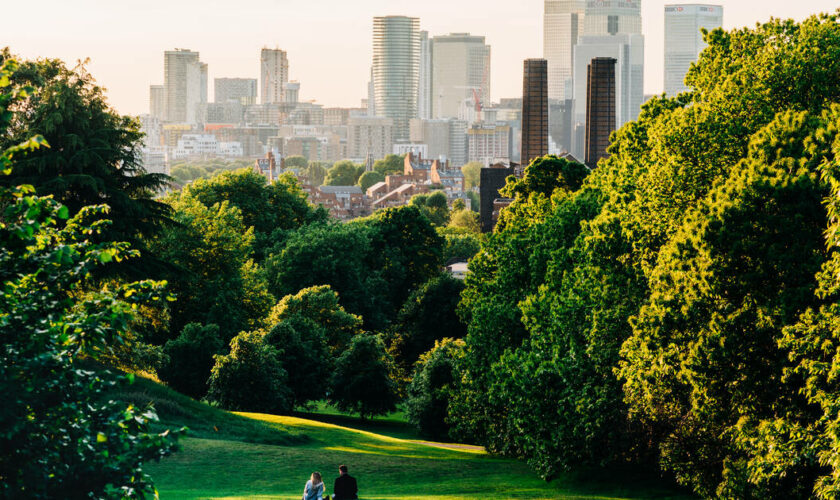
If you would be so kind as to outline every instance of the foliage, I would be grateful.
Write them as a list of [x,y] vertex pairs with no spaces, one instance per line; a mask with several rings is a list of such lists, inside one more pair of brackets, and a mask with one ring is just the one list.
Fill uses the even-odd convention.
[[209,373],[215,364],[214,356],[222,353],[223,344],[219,335],[219,327],[215,325],[208,325],[204,326],[196,323],[190,323],[185,326],[177,338],[167,341],[163,349],[166,359],[158,371],[158,376],[171,387],[182,393],[197,399],[201,398],[207,393]]
[[309,182],[309,184],[315,187],[323,185],[330,165],[326,163],[318,162],[309,162],[309,163],[304,172]]
[[435,226],[444,226],[448,223],[450,215],[446,195],[441,191],[436,191],[429,194],[418,194],[413,196],[410,201],[410,205],[418,207]]
[[284,168],[306,168],[309,163],[307,159],[303,156],[297,155],[293,155],[285,158],[284,161]]
[[457,315],[456,311],[464,286],[463,282],[452,277],[447,273],[441,273],[412,292],[400,310],[393,328],[393,332],[388,340],[388,349],[397,364],[406,374],[410,373],[412,367],[422,354],[432,348],[438,340],[445,338],[460,339],[466,335],[466,327]]
[[362,175],[365,171],[364,165],[358,165],[349,160],[342,160],[337,162],[327,171],[327,175],[323,184],[330,186],[351,186],[356,185]]
[[371,172],[366,172],[361,175],[358,180],[358,184],[362,189],[365,193],[372,186],[376,184],[385,180],[385,176],[378,172],[374,171],[369,171]]
[[463,355],[464,344],[462,340],[445,338],[436,342],[431,350],[421,355],[416,365],[412,379],[408,389],[408,397],[406,401],[406,411],[410,422],[415,425],[423,436],[439,440],[448,438],[449,427],[446,421],[449,403],[454,386],[459,379],[458,363]]
[[[149,281],[123,284],[114,288],[94,288],[90,281],[94,268],[135,255],[125,243],[93,243],[105,232],[109,223],[102,218],[108,207],[96,206],[81,208],[68,221],[69,209],[50,198],[36,196],[33,186],[0,187],[0,249],[0,276],[3,284],[0,296],[0,388],[5,396],[0,415],[0,496],[7,498],[141,498],[156,492],[143,464],[167,455],[174,450],[177,433],[150,434],[147,425],[157,418],[151,408],[141,410],[102,399],[103,390],[122,382],[110,374],[85,370],[79,360],[85,356],[94,358],[109,345],[118,344],[131,321],[133,305],[161,299],[162,283]],[[16,119],[10,108],[26,96],[25,89],[8,87],[8,76],[18,68],[13,60],[6,60],[0,70],[0,132]],[[35,137],[0,152],[0,172],[6,177],[26,152],[48,145],[42,137]],[[87,291],[87,298],[78,301],[73,295]]]
[[439,228],[438,233],[445,238],[445,243],[442,255],[442,260],[445,264],[455,259],[463,261],[468,261],[480,251],[482,239],[480,234],[476,234],[470,231],[466,231],[461,228]]
[[373,170],[385,176],[394,174],[401,175],[404,171],[404,167],[405,155],[388,154],[384,159],[376,160],[373,167]]
[[394,410],[397,402],[396,387],[389,375],[391,361],[379,336],[371,334],[362,334],[353,337],[348,349],[338,357],[331,379],[329,399],[342,411],[351,411],[357,413],[363,418],[375,415],[381,415]]
[[[10,82],[2,91],[5,96],[26,86],[31,90],[24,99],[17,100],[12,107],[15,112],[0,140],[0,151],[29,140],[32,136],[42,136],[52,147],[38,149],[16,160],[8,175],[0,176],[0,186],[11,187],[24,184],[33,186],[39,196],[51,195],[74,215],[87,206],[108,204],[112,222],[99,233],[98,241],[125,241],[143,252],[118,264],[112,263],[96,270],[98,274],[118,272],[136,278],[147,277],[151,271],[158,275],[165,264],[146,251],[142,237],[156,234],[169,223],[169,207],[155,200],[154,195],[168,184],[168,178],[164,175],[146,173],[142,167],[142,159],[139,149],[142,137],[136,119],[118,115],[107,103],[103,89],[97,85],[82,63],[70,70],[60,60],[46,59],[23,62],[8,75]],[[0,52],[0,63],[11,58],[7,48]]]
[[465,183],[465,190],[471,190],[474,188],[479,186],[480,182],[480,175],[483,164],[479,162],[470,162],[460,167],[463,174]]
[[197,179],[209,179],[220,173],[228,171],[233,171],[245,168],[252,168],[254,162],[249,159],[230,159],[213,158],[202,160],[183,160],[175,163],[170,166],[170,175],[177,184],[185,185]]
[[233,410],[273,413],[285,413],[291,410],[293,398],[288,385],[288,375],[280,360],[281,351],[264,341],[264,332],[242,332],[231,341],[229,354],[216,356],[209,380],[208,397],[226,409]]
[[480,230],[479,222],[477,213],[471,210],[464,209],[452,212],[450,216],[448,227],[463,229],[470,233],[478,234]]
[[466,196],[470,199],[471,204],[470,205],[470,209],[476,213],[480,212],[480,198],[479,193],[473,190],[471,190],[466,192]]

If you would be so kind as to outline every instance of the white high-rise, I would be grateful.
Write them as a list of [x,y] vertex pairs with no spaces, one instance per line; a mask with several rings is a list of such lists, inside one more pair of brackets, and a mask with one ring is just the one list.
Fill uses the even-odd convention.
[[393,119],[393,139],[395,143],[406,142],[409,138],[409,120],[417,116],[420,52],[420,41],[419,18],[400,16],[374,17],[373,30],[373,77],[375,100],[375,111],[378,116]]
[[207,65],[199,60],[199,53],[184,49],[177,49],[173,51],[165,51],[164,86],[164,101],[166,122],[195,123],[200,105],[207,103],[207,80],[208,76]]
[[641,7],[641,0],[587,0],[586,5],[584,23],[584,35],[594,36],[599,35],[634,34],[641,34],[642,30]]
[[566,82],[573,78],[574,62],[574,47],[578,42],[583,33],[583,28],[585,8],[585,0],[544,0],[544,57],[548,62],[548,91],[549,99],[562,100],[566,98]]
[[422,119],[429,119],[432,115],[432,44],[427,31],[420,31],[420,49],[418,81],[418,99],[417,116]]
[[470,109],[475,109],[476,99],[484,108],[490,103],[490,63],[491,47],[486,44],[484,36],[473,36],[468,33],[455,33],[434,37],[432,41],[432,104],[434,118],[459,118],[462,107],[466,104]]
[[713,30],[722,26],[723,18],[723,7],[718,5],[688,4],[665,5],[665,32],[664,89],[667,95],[672,96],[689,89],[684,83],[685,77],[692,63],[696,61],[700,53],[707,47],[700,29]]
[[276,49],[262,48],[260,56],[261,92],[261,104],[281,103],[284,102],[284,87],[289,81],[289,63],[287,58],[287,54],[284,50]]

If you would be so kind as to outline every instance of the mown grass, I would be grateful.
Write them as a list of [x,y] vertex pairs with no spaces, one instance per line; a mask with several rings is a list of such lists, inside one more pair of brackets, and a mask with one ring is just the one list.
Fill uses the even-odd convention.
[[493,457],[474,449],[447,449],[421,443],[399,414],[363,421],[319,404],[311,413],[282,416],[226,412],[183,396],[154,382],[139,377],[134,385],[114,396],[138,404],[155,403],[164,426],[171,428],[187,425],[190,429],[189,436],[182,439],[183,450],[160,462],[146,465],[163,499],[299,499],[306,480],[315,469],[325,474],[329,494],[338,464],[347,464],[359,481],[361,498],[366,500],[521,499],[602,499],[691,498],[679,493],[666,482],[634,471],[611,470],[591,471],[546,482],[541,480],[521,462]]

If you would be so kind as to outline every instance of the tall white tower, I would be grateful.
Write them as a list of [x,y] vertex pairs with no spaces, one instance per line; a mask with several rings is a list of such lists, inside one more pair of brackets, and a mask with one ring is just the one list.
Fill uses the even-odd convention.
[[279,103],[284,102],[283,94],[285,85],[289,83],[289,64],[286,51],[277,49],[262,48],[260,56],[261,92],[261,104]]
[[164,58],[164,104],[166,121],[184,123],[196,123],[197,113],[200,104],[207,102],[207,65],[199,60],[199,53],[184,49],[177,49],[173,51],[165,51]]
[[573,78],[574,65],[573,56],[575,47],[583,33],[583,29],[585,9],[585,0],[544,0],[544,57],[548,62],[548,91],[549,99],[562,100],[566,98],[566,82]]
[[485,37],[471,35],[467,33],[454,33],[435,37],[432,41],[432,105],[434,118],[451,118],[460,117],[461,107],[465,105],[475,110],[476,100],[484,107],[490,104],[490,65],[491,47],[485,43]]
[[419,18],[400,16],[374,17],[373,30],[373,75],[376,115],[393,119],[393,141],[406,143],[409,139],[409,120],[417,115],[420,55],[420,41]]
[[696,61],[700,53],[707,47],[700,29],[712,30],[723,26],[723,7],[718,5],[688,4],[665,5],[665,32],[664,89],[667,95],[674,96],[681,92],[687,91],[688,87],[684,83],[685,77],[692,63]]

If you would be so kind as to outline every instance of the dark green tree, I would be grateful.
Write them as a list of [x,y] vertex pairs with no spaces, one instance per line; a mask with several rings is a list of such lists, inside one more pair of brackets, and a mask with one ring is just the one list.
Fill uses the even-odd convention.
[[309,163],[305,157],[298,155],[292,155],[284,159],[284,168],[300,168],[302,169],[307,167]]
[[305,174],[311,186],[319,186],[323,185],[327,172],[331,166],[330,164],[321,162],[310,162],[305,170]]
[[374,171],[369,171],[371,172],[366,172],[361,175],[358,180],[358,185],[366,192],[368,188],[372,186],[377,183],[385,181],[385,176],[378,172]]
[[388,154],[384,159],[377,160],[374,164],[373,170],[385,176],[395,174],[402,174],[404,170],[404,165],[405,155]]
[[196,399],[200,399],[206,395],[208,388],[208,380],[211,370],[215,363],[214,356],[222,353],[224,345],[219,335],[219,329],[217,325],[208,325],[204,326],[196,323],[191,323],[186,325],[177,338],[167,341],[163,349],[165,360],[158,370],[158,376],[172,388]]
[[415,368],[411,382],[408,388],[408,395],[405,405],[409,421],[416,426],[421,434],[430,439],[442,440],[449,438],[449,426],[447,422],[449,402],[454,388],[460,377],[458,367],[462,357],[464,345],[463,341],[446,338],[436,342],[432,349],[420,356]]
[[356,185],[359,179],[365,170],[365,166],[356,164],[349,160],[342,160],[337,162],[327,171],[327,175],[323,184],[330,186],[351,186]]
[[395,410],[397,401],[396,387],[389,375],[391,361],[379,336],[371,334],[364,334],[353,337],[350,346],[336,361],[335,369],[331,378],[329,400],[341,411],[358,413],[363,419],[375,415],[382,415]]

